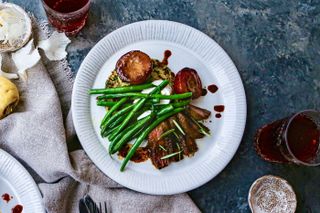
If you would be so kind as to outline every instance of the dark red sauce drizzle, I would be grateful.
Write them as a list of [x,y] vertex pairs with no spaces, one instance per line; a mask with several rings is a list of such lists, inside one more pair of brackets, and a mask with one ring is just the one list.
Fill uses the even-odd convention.
[[214,84],[208,86],[208,90],[212,93],[214,93],[218,91],[218,87]]
[[221,118],[222,117],[220,113],[218,113],[214,116],[217,118]]
[[214,108],[215,111],[217,112],[215,116],[217,118],[221,118],[222,117],[221,113],[224,112],[225,106],[223,105],[215,105]]
[[17,205],[12,209],[12,213],[22,213],[23,209],[23,206],[18,204],[19,205]]
[[161,64],[166,65],[168,65],[168,60],[169,58],[172,54],[170,50],[165,50],[164,55],[164,57],[161,63]]
[[7,193],[6,193],[1,196],[4,201],[8,203],[12,198],[12,196],[11,196]]
[[215,111],[218,112],[224,112],[225,106],[223,105],[215,105],[214,108]]

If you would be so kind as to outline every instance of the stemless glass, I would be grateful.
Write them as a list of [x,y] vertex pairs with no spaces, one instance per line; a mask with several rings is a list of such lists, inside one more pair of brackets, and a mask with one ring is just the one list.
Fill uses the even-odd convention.
[[267,161],[283,163],[290,162],[297,164],[309,166],[316,166],[320,165],[320,151],[319,147],[320,139],[320,112],[315,110],[304,110],[293,115],[264,126],[258,130],[255,139],[255,146],[259,155]]
[[46,12],[49,22],[60,32],[65,32],[67,36],[72,36],[77,34],[84,26],[86,22],[90,5],[90,0],[41,0],[43,6]]
[[280,150],[283,156],[289,161],[298,164],[309,166],[316,166],[320,165],[320,152],[319,148],[320,136],[320,112],[313,110],[307,110],[297,113],[290,118],[283,129],[282,138],[279,139]]

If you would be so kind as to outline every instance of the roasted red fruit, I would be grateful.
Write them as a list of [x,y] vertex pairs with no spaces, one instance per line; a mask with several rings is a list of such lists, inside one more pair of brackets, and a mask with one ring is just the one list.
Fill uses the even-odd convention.
[[175,93],[179,94],[181,93],[192,92],[192,98],[195,99],[201,96],[202,92],[202,84],[199,76],[196,71],[196,70],[189,68],[183,68],[182,70],[177,73],[174,82],[174,89]]
[[116,70],[118,75],[122,81],[127,82],[131,84],[140,84],[144,82],[148,79],[151,74],[152,70],[152,62],[149,56],[143,52],[136,50],[129,52],[125,54],[117,61],[116,66]]

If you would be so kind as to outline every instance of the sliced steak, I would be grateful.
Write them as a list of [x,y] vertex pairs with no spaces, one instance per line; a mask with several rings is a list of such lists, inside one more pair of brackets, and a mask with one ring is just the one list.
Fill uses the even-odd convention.
[[159,144],[164,147],[165,145],[165,141],[161,139],[162,140],[158,140],[158,141],[151,144],[149,145],[148,143],[149,156],[153,165],[158,169],[161,169],[169,165],[170,161],[170,159],[166,159],[162,160],[161,158],[166,155],[167,155],[167,152],[163,150],[159,147]]
[[180,124],[184,131],[186,135],[194,139],[196,139],[204,137],[204,136],[200,131],[199,127],[193,121],[183,114],[182,113],[178,113],[177,116],[178,120],[177,120],[179,124]]
[[[178,140],[175,136],[167,136],[169,137],[165,137],[165,140],[167,144],[166,148],[167,146],[168,148],[168,153],[175,153],[181,151],[181,150]],[[183,160],[183,153],[180,153],[180,157],[179,154],[176,155],[170,158],[169,158],[171,162],[176,162],[181,160],[182,158]]]
[[[139,147],[131,158],[130,160],[136,163],[144,162],[144,161],[148,160],[149,156],[148,151],[149,150],[144,147]],[[127,155],[132,146],[131,144],[127,144],[119,150],[118,155],[119,156],[123,158],[125,158]]]
[[176,116],[173,116],[168,119],[170,126],[170,128],[175,128],[176,130],[176,135],[178,136],[177,143],[178,143],[180,148],[182,151],[183,155],[190,156],[192,155],[187,144],[187,142],[185,138],[177,129],[173,121],[174,120],[178,120]]
[[[148,136],[148,143],[147,147],[148,147],[149,158],[150,158],[153,165],[158,169],[164,168],[164,167],[168,166],[171,160],[172,159],[166,159],[162,160],[161,158],[166,155],[168,154],[169,147],[167,141],[164,139],[159,139],[162,134],[170,128],[170,127],[166,121],[160,123],[157,127],[150,132]],[[160,145],[166,149],[168,151],[163,150],[159,145]]]
[[153,143],[159,140],[160,136],[166,131],[171,128],[170,127],[169,124],[166,121],[162,122],[155,128],[149,133],[148,138],[148,142],[152,142]]
[[188,136],[185,136],[187,147],[188,145],[189,152],[189,156],[193,156],[194,154],[198,149],[195,139],[192,138]]
[[198,120],[203,120],[208,119],[211,114],[211,112],[205,109],[203,109],[199,107],[189,104],[186,108],[186,111],[193,119]]

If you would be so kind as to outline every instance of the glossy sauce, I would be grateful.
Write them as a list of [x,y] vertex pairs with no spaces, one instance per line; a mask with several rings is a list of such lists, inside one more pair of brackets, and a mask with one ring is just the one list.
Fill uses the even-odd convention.
[[12,213],[22,213],[23,210],[23,206],[21,205],[17,205],[12,209]]
[[4,201],[8,203],[12,198],[12,196],[11,196],[7,193],[6,193],[1,196]]
[[320,131],[315,123],[311,119],[304,115],[298,115],[292,120],[288,130],[287,138],[289,147],[291,151],[297,159],[307,163],[312,161],[317,155],[319,147],[319,143]]
[[208,90],[212,93],[216,93],[218,90],[218,89],[217,85],[213,84],[208,86]]
[[[148,160],[148,149],[145,147],[139,147],[134,154],[130,160],[136,163],[144,162],[144,161]],[[128,144],[122,148],[118,153],[118,156],[124,158],[125,158],[129,151],[132,146],[131,144]]]
[[216,112],[221,112],[219,113],[224,112],[225,108],[225,106],[223,105],[216,105],[215,104],[214,109]]
[[203,96],[207,95],[207,91],[204,87],[202,90],[202,96]]
[[172,54],[170,50],[165,50],[164,55],[164,57],[161,63],[163,65],[168,65],[168,60],[169,58]]
[[223,116],[219,113],[218,113],[216,114],[215,115],[216,118],[221,118]]

